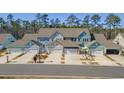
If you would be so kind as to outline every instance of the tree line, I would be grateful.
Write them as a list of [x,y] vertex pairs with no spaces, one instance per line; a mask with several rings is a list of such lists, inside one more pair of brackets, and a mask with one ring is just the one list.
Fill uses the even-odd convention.
[[50,19],[48,14],[44,14],[38,13],[35,15],[35,19],[31,21],[27,20],[17,19],[15,20],[13,15],[11,14],[10,13],[7,17],[7,21],[5,21],[1,16],[0,19],[0,32],[3,33],[9,33],[14,34],[12,35],[18,39],[22,38],[25,33],[37,33],[40,28],[88,28],[91,34],[94,33],[104,33],[108,39],[110,39],[114,38],[117,33],[121,31],[123,32],[123,27],[122,29],[120,22],[121,24],[121,19],[118,15],[112,14],[108,14],[108,15],[102,24],[101,20],[101,16],[99,14],[95,14],[91,16],[90,15],[86,15],[84,18],[80,19],[75,15],[74,14],[70,14],[67,18],[66,17],[64,22],[63,22],[58,18],[56,18]]

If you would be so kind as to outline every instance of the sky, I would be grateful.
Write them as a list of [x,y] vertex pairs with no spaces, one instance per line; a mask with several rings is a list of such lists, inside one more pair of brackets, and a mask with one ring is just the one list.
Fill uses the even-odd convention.
[[[70,14],[74,14],[75,15],[80,19],[82,20],[84,17],[84,16],[88,15],[93,16],[91,15],[96,14],[94,13],[47,13],[49,18],[50,19],[54,18],[58,18],[63,22]],[[36,13],[11,13],[14,17],[15,20],[19,18],[19,19],[32,21],[33,20],[37,17],[35,17],[36,15]],[[114,13],[114,14],[119,16],[121,19],[121,26],[124,27],[124,13]],[[97,13],[98,14],[101,16],[101,22],[104,22],[105,19],[108,14],[109,13]],[[11,14],[9,13],[0,13],[0,17],[4,18],[5,21],[6,19],[8,14]]]

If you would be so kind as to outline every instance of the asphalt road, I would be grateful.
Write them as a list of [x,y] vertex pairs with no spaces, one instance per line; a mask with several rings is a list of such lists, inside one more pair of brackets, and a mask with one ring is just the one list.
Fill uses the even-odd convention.
[[76,65],[53,65],[37,64],[0,64],[0,75],[42,75],[59,76],[74,76],[91,77],[102,77],[119,78],[124,78],[124,67],[110,66],[92,66]]

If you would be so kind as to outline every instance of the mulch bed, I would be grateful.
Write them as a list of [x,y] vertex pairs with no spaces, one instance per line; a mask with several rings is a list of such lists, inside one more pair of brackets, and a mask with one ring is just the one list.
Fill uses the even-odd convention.
[[44,61],[37,61],[37,63],[44,63]]
[[82,62],[82,64],[88,64],[86,62]]
[[89,64],[94,65],[98,65],[98,63],[96,62],[89,62]]
[[65,62],[63,61],[61,61],[61,64],[65,64]]

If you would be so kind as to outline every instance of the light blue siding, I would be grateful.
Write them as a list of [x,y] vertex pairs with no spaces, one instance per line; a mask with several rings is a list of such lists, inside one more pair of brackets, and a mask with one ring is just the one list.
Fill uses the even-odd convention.
[[56,32],[50,37],[51,41],[62,40],[63,40],[64,37],[60,34],[60,33]]
[[49,42],[49,38],[47,37],[39,37],[37,38],[38,42],[45,44],[47,44]]
[[103,51],[105,49],[104,46],[103,46],[97,42],[96,42],[89,46],[89,49],[92,50],[101,51],[102,50]]
[[78,42],[90,42],[91,38],[92,37],[88,34],[84,32],[83,32],[79,35],[78,40]]
[[10,44],[16,40],[12,35],[10,35],[3,40],[5,41],[0,42],[4,47],[5,47]]

